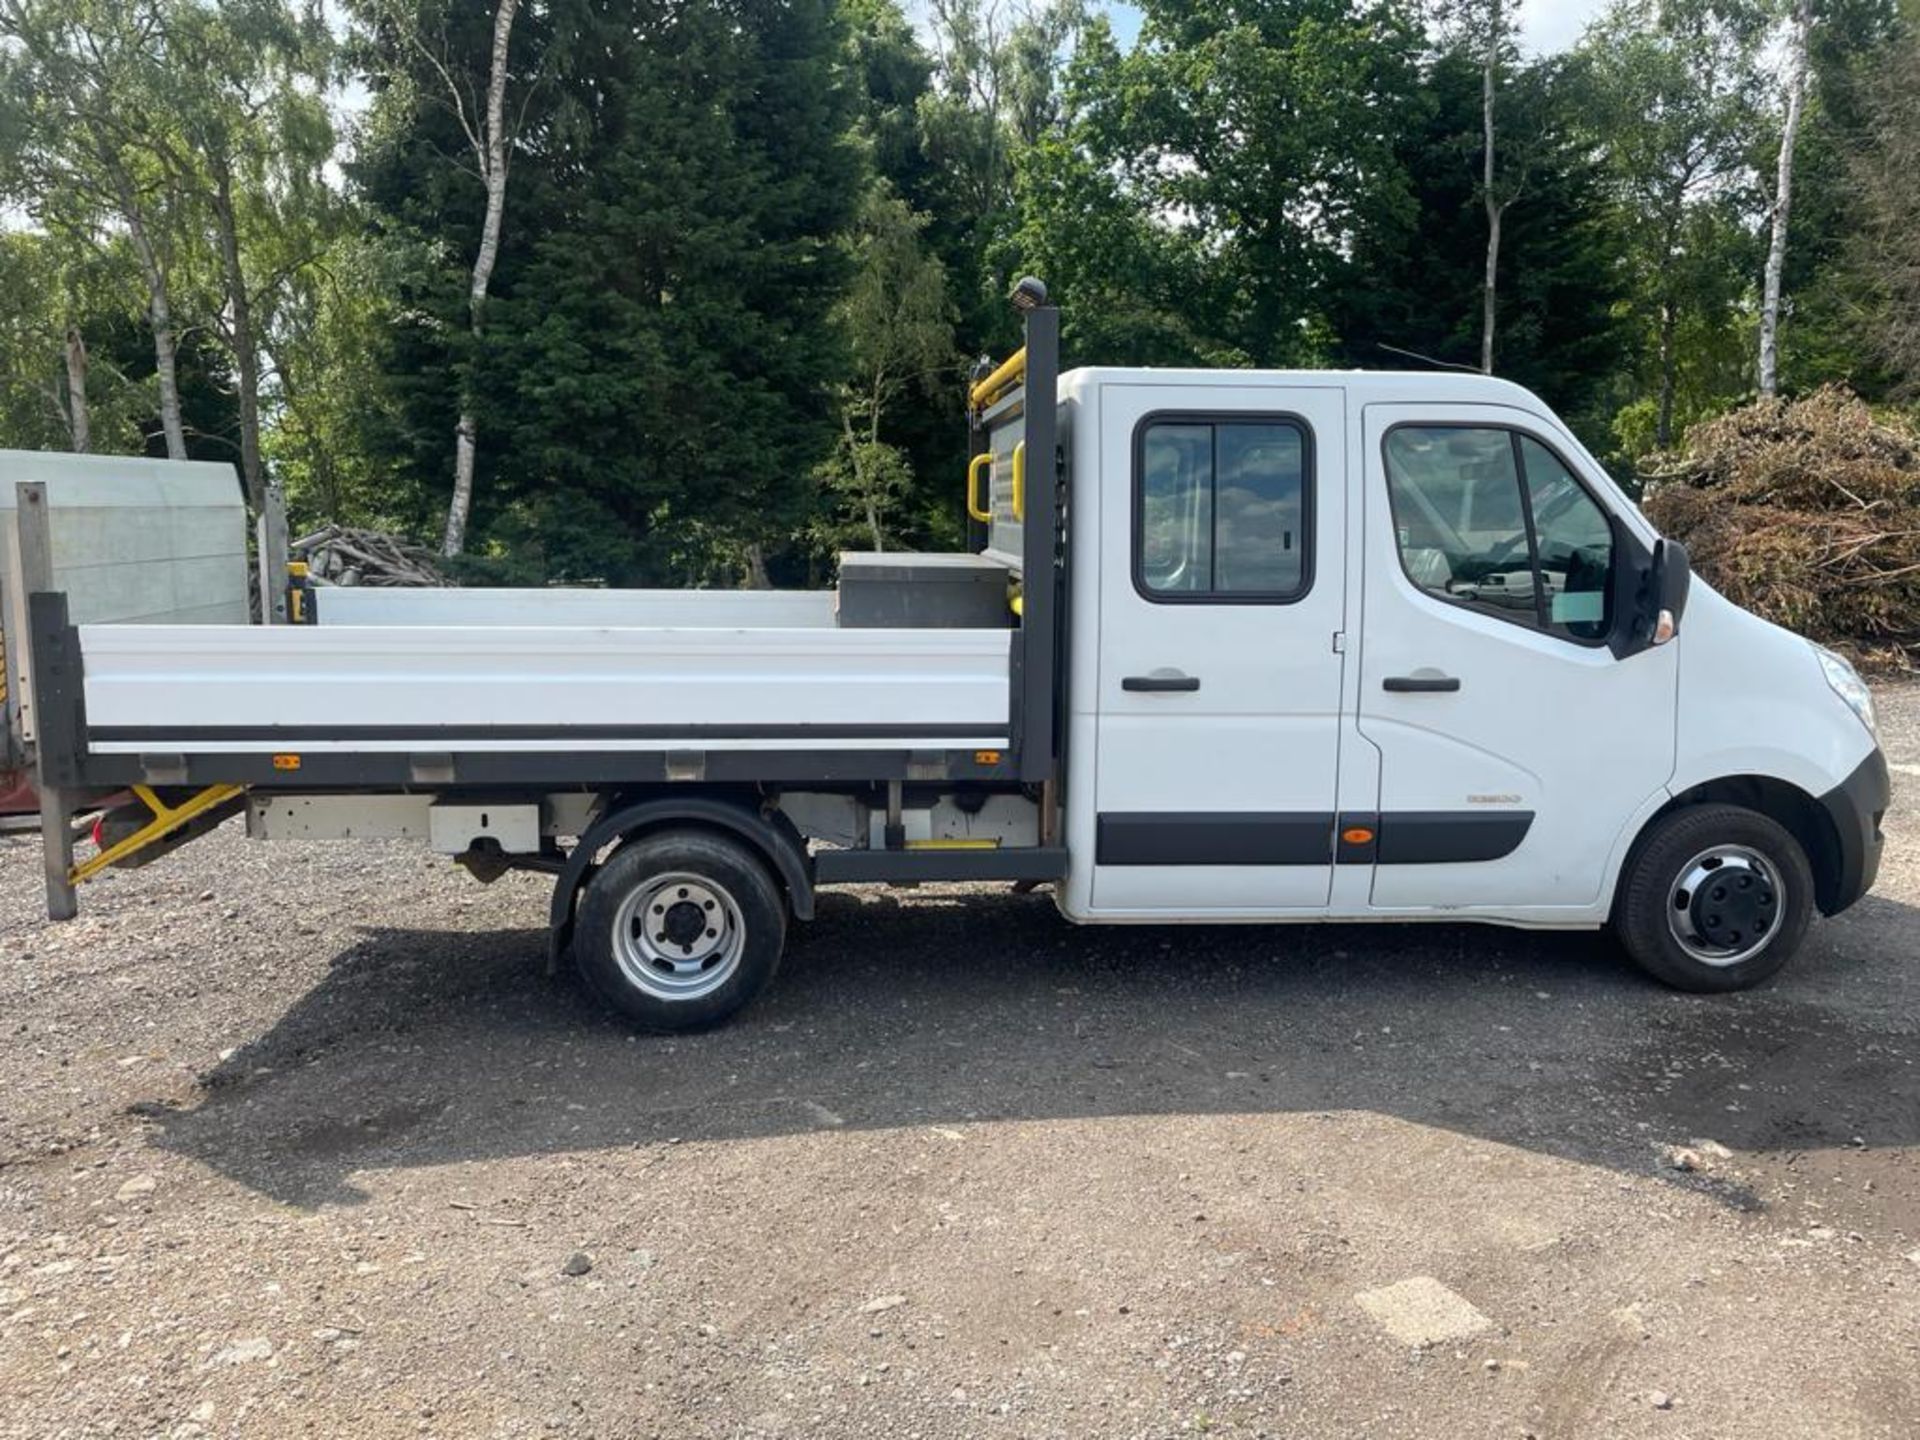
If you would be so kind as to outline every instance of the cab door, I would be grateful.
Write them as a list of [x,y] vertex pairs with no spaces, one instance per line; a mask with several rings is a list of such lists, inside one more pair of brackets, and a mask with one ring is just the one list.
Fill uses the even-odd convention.
[[1100,423],[1101,485],[1092,911],[1106,917],[1248,917],[1324,908],[1330,892],[1343,656],[1335,648],[1344,610],[1345,396],[1339,387],[1157,383],[1103,386]]
[[1375,830],[1370,907],[1376,910],[1463,908],[1590,911],[1607,903],[1601,891],[1610,855],[1629,823],[1662,794],[1675,764],[1676,646],[1615,657],[1620,567],[1642,563],[1652,533],[1583,454],[1537,417],[1506,407],[1370,405],[1364,410],[1364,569],[1357,729],[1378,756],[1371,792],[1353,782],[1367,767],[1350,766],[1341,826]]

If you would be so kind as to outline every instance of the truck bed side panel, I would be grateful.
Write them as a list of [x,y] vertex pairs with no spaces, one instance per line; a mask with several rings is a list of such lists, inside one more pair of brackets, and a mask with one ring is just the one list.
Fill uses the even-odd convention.
[[1007,733],[1009,632],[788,629],[666,630],[603,628],[83,626],[79,627],[89,745],[95,753],[234,751],[297,740],[350,748],[475,739],[540,746],[794,741],[859,745],[934,739],[989,743]]

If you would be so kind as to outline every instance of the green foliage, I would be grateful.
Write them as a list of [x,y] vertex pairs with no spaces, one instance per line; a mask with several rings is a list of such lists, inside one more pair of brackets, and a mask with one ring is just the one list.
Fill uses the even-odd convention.
[[[1065,259],[1074,282],[1060,291],[1070,305],[1080,291],[1109,300],[1127,293],[1145,307],[1155,345],[1178,344],[1184,330],[1206,356],[1270,365],[1306,363],[1321,358],[1326,301],[1347,254],[1377,228],[1409,216],[1413,198],[1393,146],[1414,101],[1421,34],[1403,7],[1332,0],[1147,0],[1138,44],[1124,55],[1099,31],[1090,39],[1088,59],[1073,72],[1065,134],[1037,154],[1028,193],[1057,209],[1026,231],[1033,253]],[[1080,221],[1115,242],[1103,247],[1062,230]],[[1159,279],[1144,288],[1133,283],[1149,267]]]
[[[615,581],[738,581],[760,553],[778,557],[805,525],[815,506],[813,471],[836,437],[830,392],[847,368],[843,337],[829,318],[850,269],[840,238],[857,205],[862,164],[850,137],[843,31],[828,0],[641,7],[604,0],[570,0],[532,16],[521,36],[542,70],[526,96],[484,340],[464,333],[464,257],[472,253],[482,197],[460,166],[451,117],[434,105],[418,51],[398,43],[375,58],[389,68],[358,175],[383,230],[425,255],[379,362],[398,399],[381,450],[415,493],[440,496],[461,377],[474,387],[486,433],[474,521],[484,548],[525,546],[529,517],[572,507],[595,522],[566,552],[572,572]],[[450,43],[472,73],[484,66],[487,27],[477,18],[448,14]]]
[[[1549,59],[1510,67],[1499,99],[1501,126],[1513,139],[1504,152],[1503,218],[1496,359],[1496,372],[1534,390],[1594,440],[1605,432],[1608,386],[1626,355],[1626,335],[1614,311],[1625,300],[1624,237],[1607,202],[1604,173],[1576,128],[1590,92],[1583,66]],[[1425,361],[1475,368],[1480,356],[1480,311],[1474,300],[1483,281],[1487,221],[1480,200],[1481,70],[1475,54],[1451,47],[1428,63],[1413,113],[1396,142],[1395,163],[1409,178],[1414,204],[1361,238],[1333,292],[1329,315],[1343,363],[1375,367],[1416,366]]]
[[[1018,343],[1008,283],[1035,272],[1062,305],[1067,363],[1234,366],[1478,364],[1486,244],[1480,86],[1494,9],[1483,0],[1146,0],[1131,48],[1089,0],[934,0],[910,18],[897,0],[542,0],[519,11],[508,56],[510,179],[485,325],[475,334],[467,294],[486,201],[467,131],[488,75],[494,6],[445,0],[348,0],[342,37],[304,0],[0,0],[0,197],[17,221],[0,239],[0,441],[71,444],[65,337],[80,335],[93,448],[163,450],[157,368],[170,349],[186,450],[239,462],[256,427],[265,471],[284,482],[296,515],[437,534],[452,486],[454,421],[465,399],[478,414],[478,477],[465,579],[727,584],[824,579],[832,549],[961,544],[964,372]],[[1503,208],[1494,369],[1540,393],[1593,442],[1631,463],[1747,395],[1782,107],[1772,47],[1787,0],[1616,0],[1573,56],[1532,60],[1497,40],[1494,201]],[[1879,397],[1917,384],[1914,43],[1890,0],[1818,0],[1785,274],[1781,375],[1789,392],[1839,377]],[[328,114],[344,80],[372,98],[342,131]]]
[[954,343],[944,268],[922,243],[926,221],[878,181],[864,201],[851,241],[854,276],[836,316],[850,344],[853,370],[837,399],[842,428],[841,440],[820,473],[837,507],[820,525],[821,542],[834,551],[852,545],[879,550],[900,548],[902,540],[933,536],[951,544],[958,536],[956,491],[948,475],[917,474],[904,448],[883,438],[902,401],[920,399],[937,403],[961,383],[961,367]]
[[112,360],[115,328],[136,285],[125,253],[75,251],[56,237],[28,231],[0,232],[0,448],[63,450],[73,448],[73,413],[66,354],[70,330],[77,333],[86,357],[83,384],[92,451],[136,451],[144,443],[140,424],[153,408],[150,387],[124,373]]
[[400,424],[397,395],[369,358],[380,354],[400,316],[395,296],[416,278],[409,267],[419,259],[419,251],[362,234],[339,233],[291,279],[269,317],[270,347],[277,360],[272,387],[277,404],[264,442],[270,468],[280,477],[295,526],[340,519],[404,532],[421,528],[425,522],[382,442]]

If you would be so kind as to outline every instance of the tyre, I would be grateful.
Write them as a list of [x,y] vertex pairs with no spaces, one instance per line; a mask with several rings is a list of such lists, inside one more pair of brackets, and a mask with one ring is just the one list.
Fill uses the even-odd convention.
[[705,830],[674,830],[645,835],[622,845],[587,884],[576,919],[573,939],[576,963],[591,986],[613,1007],[644,1028],[657,1031],[686,1031],[716,1024],[748,1004],[773,978],[784,947],[787,908],[782,893],[758,854],[735,840]]
[[1760,983],[1782,968],[1800,946],[1814,910],[1814,883],[1810,864],[1800,845],[1786,829],[1765,815],[1733,805],[1706,804],[1678,810],[1660,819],[1637,848],[1622,879],[1614,920],[1615,933],[1631,957],[1646,971],[1675,988],[1698,992],[1730,992]]

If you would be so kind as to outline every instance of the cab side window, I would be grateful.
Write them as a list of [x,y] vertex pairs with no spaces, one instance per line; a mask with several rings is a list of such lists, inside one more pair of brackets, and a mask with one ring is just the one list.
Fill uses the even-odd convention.
[[1605,638],[1611,623],[1612,530],[1605,513],[1551,450],[1529,437],[1497,427],[1407,426],[1390,431],[1385,448],[1387,482],[1401,562],[1412,583],[1437,598],[1588,644]]
[[1299,599],[1312,577],[1307,547],[1309,446],[1303,426],[1291,420],[1155,417],[1144,423],[1136,438],[1134,579],[1142,595],[1154,601],[1281,602]]

